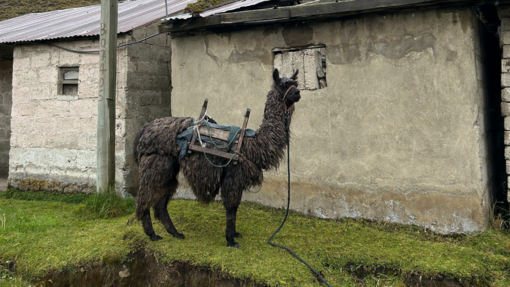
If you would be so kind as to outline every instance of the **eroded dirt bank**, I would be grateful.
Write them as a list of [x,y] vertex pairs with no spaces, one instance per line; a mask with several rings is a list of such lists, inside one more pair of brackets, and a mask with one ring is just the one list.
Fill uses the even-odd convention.
[[258,284],[251,280],[240,280],[227,275],[219,271],[214,271],[209,268],[193,266],[187,263],[179,262],[168,265],[159,263],[154,255],[142,250],[129,255],[127,260],[123,263],[110,266],[103,264],[101,266],[89,267],[81,267],[76,270],[53,271],[48,275],[35,281],[36,286],[47,286],[58,287],[62,286],[85,287],[110,286],[156,286],[189,287],[263,287],[267,285]]

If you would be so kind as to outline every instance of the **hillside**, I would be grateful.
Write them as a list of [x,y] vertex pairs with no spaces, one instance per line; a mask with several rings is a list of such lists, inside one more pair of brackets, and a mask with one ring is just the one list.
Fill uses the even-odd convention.
[[100,0],[0,0],[0,21],[3,21],[12,18],[31,13],[37,13],[72,8],[87,6],[91,5],[100,4]]

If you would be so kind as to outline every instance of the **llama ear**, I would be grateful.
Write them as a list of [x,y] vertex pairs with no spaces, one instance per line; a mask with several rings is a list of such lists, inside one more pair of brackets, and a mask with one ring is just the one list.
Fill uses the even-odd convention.
[[298,68],[291,77],[291,79],[296,80],[297,80],[297,76],[299,71]]
[[275,68],[273,72],[273,79],[276,84],[280,82],[279,72],[278,69]]

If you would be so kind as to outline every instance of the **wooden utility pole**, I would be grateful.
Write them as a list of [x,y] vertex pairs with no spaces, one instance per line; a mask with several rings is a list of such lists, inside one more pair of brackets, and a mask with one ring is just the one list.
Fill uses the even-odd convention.
[[115,187],[115,115],[116,81],[117,34],[117,25],[118,5],[117,0],[101,0],[100,44],[99,81],[98,108],[97,137],[97,192],[102,192],[113,191]]

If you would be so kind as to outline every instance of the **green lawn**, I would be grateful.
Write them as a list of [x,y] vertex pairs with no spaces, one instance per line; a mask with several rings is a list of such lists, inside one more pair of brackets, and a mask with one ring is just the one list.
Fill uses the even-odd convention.
[[[240,279],[247,278],[272,286],[320,286],[309,270],[285,251],[269,246],[266,241],[284,217],[285,211],[273,209],[254,204],[244,203],[240,206],[238,214],[238,230],[244,237],[237,240],[243,247],[239,249],[227,248],[224,236],[225,215],[221,204],[215,203],[205,206],[193,201],[174,200],[169,203],[169,212],[178,230],[186,235],[186,240],[178,240],[166,233],[159,222],[154,223],[156,232],[165,239],[153,243],[145,236],[139,223],[125,224],[133,217],[132,208],[128,215],[107,219],[84,215],[82,202],[87,198],[59,196],[50,197],[46,194],[35,201],[33,194],[10,192],[11,196],[0,195],[0,255],[2,262],[15,261],[17,266],[15,275],[0,272],[0,286],[24,285],[32,279],[43,276],[50,270],[73,269],[80,265],[120,264],[129,252],[141,247],[156,255],[159,262],[170,263],[176,261],[188,262],[198,266],[208,266]],[[307,217],[292,212],[286,224],[273,241],[291,248],[311,265],[322,273],[331,286],[404,286],[404,280],[413,274],[418,274],[428,278],[438,277],[470,282],[477,285],[510,286],[510,235],[505,232],[488,231],[472,236],[445,237],[436,235],[417,227],[358,220],[333,221]],[[384,270],[383,274],[376,274],[373,270]],[[15,199],[24,194],[24,199]]]

